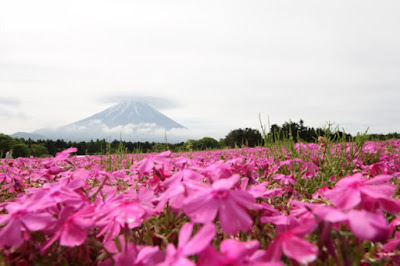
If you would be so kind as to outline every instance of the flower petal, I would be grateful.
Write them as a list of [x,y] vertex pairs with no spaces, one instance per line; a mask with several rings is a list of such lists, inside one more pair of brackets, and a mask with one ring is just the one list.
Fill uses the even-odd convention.
[[260,243],[256,240],[249,241],[245,242],[243,242],[233,239],[226,239],[221,243],[220,247],[221,253],[227,257],[228,257],[228,260],[239,260],[251,255],[260,247]]
[[84,243],[85,239],[86,241],[87,234],[86,230],[85,230],[77,225],[73,222],[67,222],[63,227],[61,234],[60,241],[60,245],[65,246],[73,247],[74,246],[78,246]]
[[219,212],[219,219],[221,223],[221,228],[224,233],[231,234],[235,234],[238,230],[247,231],[251,228],[253,221],[251,218],[243,208],[235,203],[232,199],[227,199],[220,203]]
[[193,224],[191,223],[185,223],[181,228],[179,232],[179,236],[178,247],[185,247],[187,243],[191,236],[193,229]]
[[209,224],[205,224],[189,242],[183,248],[182,255],[187,256],[188,256],[200,253],[202,251],[209,245],[211,241],[214,237],[216,233],[216,229],[214,224],[210,223]]
[[299,263],[303,264],[307,264],[314,261],[317,257],[318,253],[318,247],[302,239],[295,236],[293,236],[289,238],[285,238],[282,242],[282,250],[285,255],[290,258],[295,260]]
[[348,212],[348,219],[350,228],[356,237],[362,240],[381,241],[385,241],[389,235],[390,231],[390,227],[389,227],[385,218],[382,213],[373,213],[362,210],[361,211],[357,210],[352,210]]

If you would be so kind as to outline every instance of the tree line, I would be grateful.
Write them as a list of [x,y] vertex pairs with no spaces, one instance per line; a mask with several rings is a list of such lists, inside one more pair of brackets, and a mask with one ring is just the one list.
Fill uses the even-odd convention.
[[275,124],[271,125],[267,138],[273,142],[275,142],[284,139],[290,139],[296,142],[302,142],[309,143],[316,142],[319,136],[322,136],[328,134],[330,138],[337,138],[341,139],[344,137],[347,141],[351,141],[352,135],[344,132],[337,129],[330,129],[330,125],[326,128],[317,127],[319,128],[310,127],[304,126],[304,122],[301,118],[298,123],[290,121],[285,123],[281,126]]
[[114,140],[110,141],[103,139],[92,140],[87,142],[83,141],[66,141],[61,139],[55,140],[48,139],[44,140],[36,140],[20,138],[13,138],[7,135],[0,133],[0,158],[4,158],[7,151],[12,151],[12,155],[14,158],[19,157],[25,157],[34,156],[36,157],[53,156],[57,153],[71,147],[76,147],[78,150],[77,155],[90,155],[114,153],[120,150],[123,152],[130,153],[135,152],[139,153],[160,152],[169,149],[177,152],[179,147],[183,147],[184,143],[173,144],[149,142],[135,142]]
[[[93,140],[86,142],[65,141],[60,139],[56,140],[37,140],[18,138],[13,138],[7,135],[0,133],[0,158],[4,158],[7,152],[12,151],[13,158],[34,156],[36,157],[53,156],[57,153],[70,147],[78,147],[77,155],[89,155],[113,153],[118,151],[128,153],[139,153],[160,152],[168,149],[175,152],[197,151],[226,148],[263,146],[268,142],[275,142],[288,139],[294,142],[306,142],[304,143],[316,142],[319,136],[331,134],[330,138],[338,138],[350,141],[352,137],[350,134],[337,130],[331,133],[325,128],[320,128],[308,127],[304,125],[304,121],[300,119],[299,123],[290,121],[284,123],[280,126],[276,124],[272,124],[269,128],[268,133],[263,126],[262,131],[250,128],[242,128],[231,130],[225,137],[218,140],[210,137],[206,137],[196,140],[190,139],[185,142],[172,144],[166,143],[121,141],[117,140],[109,141],[102,139]],[[391,133],[389,134],[371,134],[367,135],[368,139],[373,140],[385,140],[395,138],[400,138],[400,133]]]

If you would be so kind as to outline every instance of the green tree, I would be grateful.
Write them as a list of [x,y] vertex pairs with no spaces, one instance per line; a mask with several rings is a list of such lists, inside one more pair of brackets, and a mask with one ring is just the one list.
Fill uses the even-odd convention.
[[23,143],[18,143],[13,146],[13,156],[14,158],[23,157],[28,157],[29,155],[29,149],[27,145]]
[[290,121],[289,122],[285,122],[282,126],[282,130],[284,134],[284,136],[291,139],[295,142],[297,142],[297,137],[300,131],[300,125],[294,122]]
[[44,143],[44,144],[48,150],[50,155],[54,156],[57,152],[57,148],[54,141],[52,140],[46,140]]
[[13,138],[7,135],[0,133],[0,155],[4,157],[7,151],[9,151],[12,149],[16,142]]
[[55,152],[60,152],[70,147],[67,142],[61,139],[57,139],[55,142],[55,146],[57,151]]
[[97,143],[92,140],[91,141],[87,143],[87,150],[88,154],[96,154],[94,153],[98,152],[99,148],[100,148],[98,144],[99,143]]
[[197,144],[196,141],[197,140],[189,139],[185,142],[184,147],[185,149],[189,151],[193,151],[196,147]]
[[49,155],[49,152],[47,148],[44,144],[31,144],[30,149],[30,154],[31,154],[36,157],[40,157],[44,155]]
[[[309,128],[304,125],[304,121],[300,119],[299,123],[291,122],[293,121],[285,122],[281,127],[275,124],[271,125],[269,134],[269,138],[273,141],[277,141],[285,139],[291,139],[295,142],[315,142],[319,136],[324,135],[325,129],[321,128],[312,128],[314,127]],[[347,140],[351,140],[351,135],[345,133],[338,130],[334,130],[329,137],[333,139],[340,139],[344,136]]]
[[152,148],[152,151],[155,152],[162,152],[168,150],[168,145],[164,143],[155,143]]
[[199,150],[214,149],[219,148],[220,146],[218,141],[213,138],[209,137],[204,137],[201,139],[196,141],[195,146],[196,146],[195,148]]
[[224,141],[225,145],[226,145],[232,148],[236,146],[243,146],[254,147],[258,145],[261,145],[263,141],[262,136],[259,130],[248,128],[244,128],[246,129],[236,129],[229,132]]
[[196,150],[200,150],[215,149],[220,147],[220,143],[216,140],[210,137],[203,137],[202,139],[196,140],[191,139],[187,140],[184,144],[184,149],[189,151]]

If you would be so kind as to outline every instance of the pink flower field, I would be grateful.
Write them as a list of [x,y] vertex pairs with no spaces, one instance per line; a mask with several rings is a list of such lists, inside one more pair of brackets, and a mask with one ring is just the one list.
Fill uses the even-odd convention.
[[292,265],[306,264],[317,265],[400,265],[400,259],[400,217],[399,183],[400,173],[400,140],[392,140],[384,142],[309,144],[298,143],[291,147],[277,146],[183,153],[135,154],[122,154],[103,156],[72,156],[77,151],[74,147],[61,152],[53,158],[33,158],[1,159],[0,168],[0,265],[58,265],[62,264],[79,265]]

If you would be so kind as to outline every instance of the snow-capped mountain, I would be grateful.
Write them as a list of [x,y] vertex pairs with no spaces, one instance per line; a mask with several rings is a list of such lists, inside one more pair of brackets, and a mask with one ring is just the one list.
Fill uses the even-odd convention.
[[148,104],[141,102],[130,101],[117,104],[89,117],[67,125],[54,129],[43,128],[30,133],[17,133],[20,135],[28,136],[34,139],[38,139],[38,136],[42,136],[41,139],[61,139],[75,141],[86,141],[98,139],[120,139],[128,141],[135,141],[164,142],[166,137],[169,142],[178,142],[186,140],[186,128],[163,114]]
[[67,126],[87,126],[94,122],[96,123],[100,122],[110,128],[132,124],[138,125],[143,124],[153,124],[160,128],[168,130],[175,128],[184,128],[183,126],[174,121],[146,103],[130,101],[128,102],[124,102],[113,106],[105,110],[94,115],[79,121],[71,124]]

